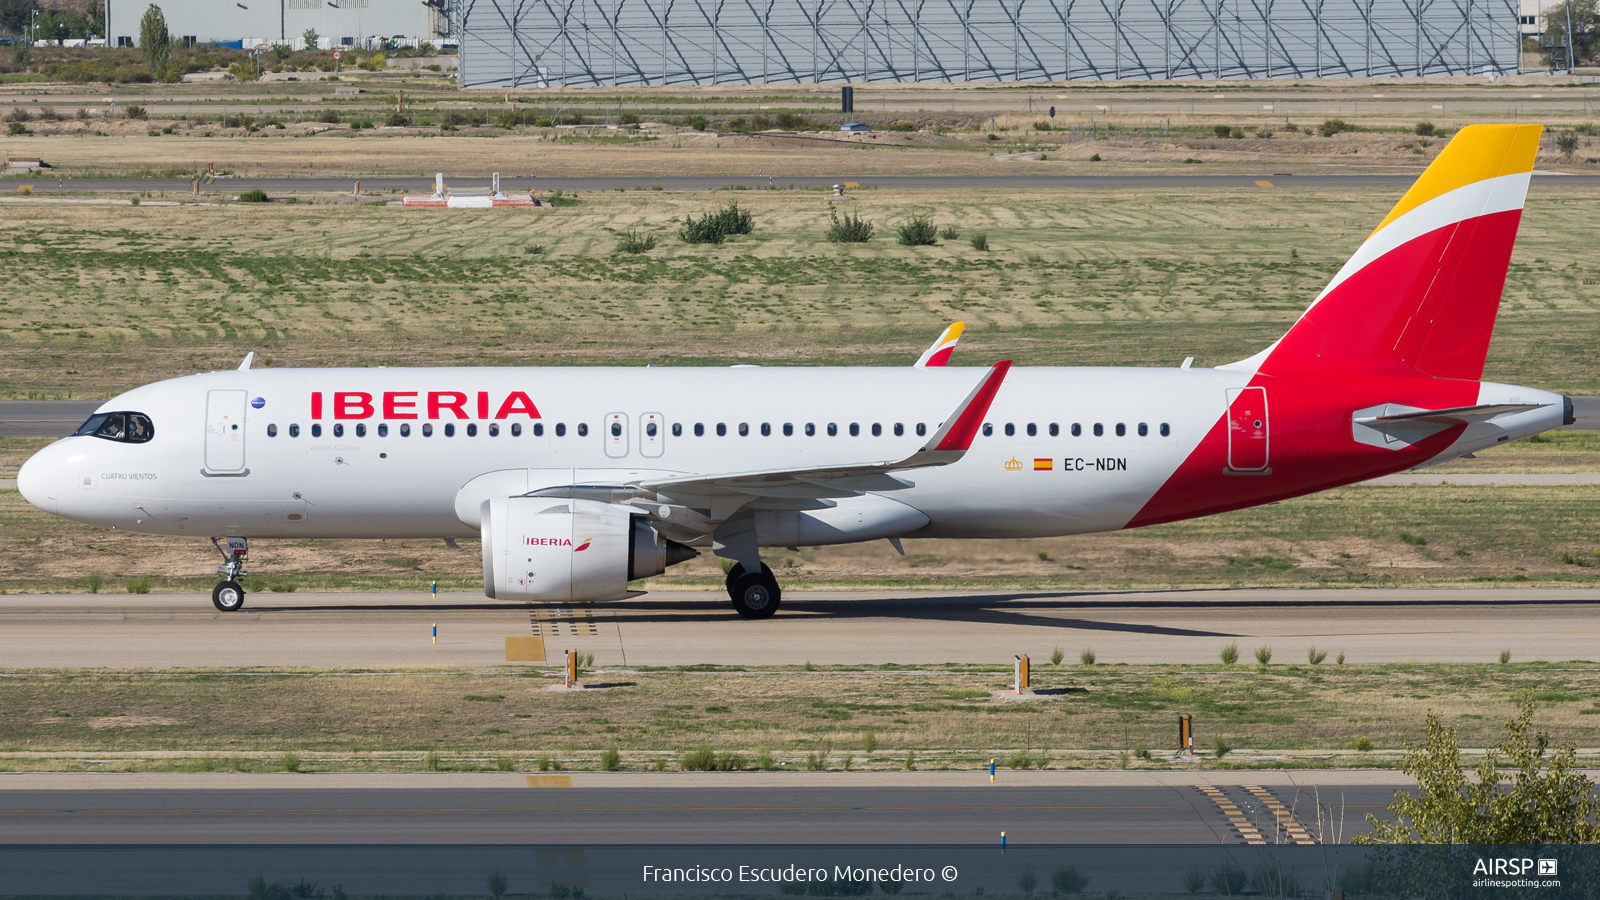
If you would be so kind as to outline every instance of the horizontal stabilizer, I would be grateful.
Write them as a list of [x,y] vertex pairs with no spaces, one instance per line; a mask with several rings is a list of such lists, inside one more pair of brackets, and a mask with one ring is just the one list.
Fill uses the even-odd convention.
[[1541,408],[1548,404],[1491,404],[1433,410],[1421,410],[1383,415],[1358,417],[1354,420],[1357,424],[1378,427],[1388,424],[1398,424],[1411,422],[1444,425],[1468,424],[1488,421],[1501,415]]

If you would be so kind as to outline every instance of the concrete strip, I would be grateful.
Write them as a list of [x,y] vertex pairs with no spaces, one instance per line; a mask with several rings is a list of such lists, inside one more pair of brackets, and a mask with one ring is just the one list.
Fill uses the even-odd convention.
[[16,479],[0,479],[0,490],[15,490],[19,487]]
[[[592,633],[547,636],[547,651],[555,660],[567,649],[593,653],[600,668],[716,663],[733,665],[1007,663],[1019,652],[1043,661],[1059,646],[1071,657],[1091,645],[1102,662],[1214,664],[1223,645],[1271,646],[1285,663],[1300,662],[1312,645],[1355,664],[1402,662],[1492,662],[1506,649],[1516,661],[1594,659],[1600,642],[1600,588],[1530,588],[1177,590],[1116,592],[886,590],[790,592],[776,617],[756,623],[737,618],[721,592],[654,592],[634,600],[575,608],[576,618],[592,617]],[[13,671],[34,668],[303,667],[505,666],[505,636],[530,634],[530,604],[489,602],[479,594],[356,593],[251,594],[242,613],[218,613],[205,595],[11,595],[0,599],[0,633],[7,636],[5,666]],[[439,624],[439,644],[431,644],[432,624]]]
[[1511,485],[1587,485],[1600,484],[1600,473],[1434,473],[1420,472],[1390,475],[1364,482],[1363,486],[1417,486],[1440,485],[1484,486]]
[[[546,789],[527,787],[527,773],[325,773],[0,773],[0,790],[219,790],[272,789],[321,790]],[[570,774],[573,788],[671,789],[970,788],[990,786],[987,769],[950,772],[814,772],[624,773],[575,772]],[[1054,788],[1093,787],[1183,787],[1196,785],[1331,786],[1414,785],[1414,779],[1395,770],[1347,769],[1144,771],[1017,771],[1000,768],[995,786]]]

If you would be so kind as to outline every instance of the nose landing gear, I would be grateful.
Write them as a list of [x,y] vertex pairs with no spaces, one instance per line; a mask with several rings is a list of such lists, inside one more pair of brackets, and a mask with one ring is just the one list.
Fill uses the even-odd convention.
[[217,572],[224,575],[226,579],[215,586],[212,597],[214,605],[219,611],[228,612],[237,611],[243,607],[246,593],[238,582],[239,578],[247,574],[243,569],[244,559],[248,550],[248,539],[241,537],[228,537],[225,550],[217,538],[212,538],[212,542],[224,559],[224,565],[218,567]]

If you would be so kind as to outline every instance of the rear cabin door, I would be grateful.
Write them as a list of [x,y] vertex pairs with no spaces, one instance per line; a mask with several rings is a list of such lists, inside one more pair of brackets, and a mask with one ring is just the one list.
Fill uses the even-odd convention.
[[207,393],[205,447],[205,467],[208,472],[221,473],[239,472],[245,468],[245,416],[247,392],[243,390],[212,390]]
[[1230,470],[1242,472],[1260,472],[1267,469],[1269,458],[1269,424],[1266,393],[1264,387],[1229,388],[1228,427],[1228,466]]

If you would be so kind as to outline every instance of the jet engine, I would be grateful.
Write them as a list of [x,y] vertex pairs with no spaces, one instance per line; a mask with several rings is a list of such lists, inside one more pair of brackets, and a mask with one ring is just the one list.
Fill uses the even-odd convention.
[[485,595],[493,599],[516,599],[552,602],[620,600],[633,595],[627,588],[628,581],[662,574],[668,566],[696,557],[697,550],[664,537],[628,507],[595,501],[528,497],[486,499],[480,506]]

